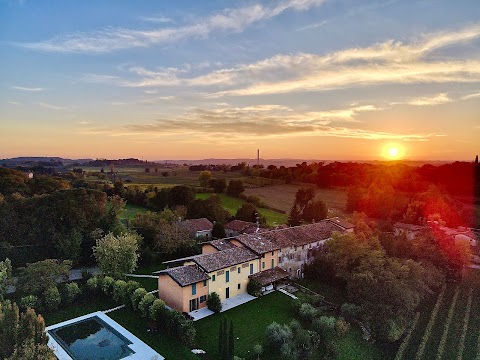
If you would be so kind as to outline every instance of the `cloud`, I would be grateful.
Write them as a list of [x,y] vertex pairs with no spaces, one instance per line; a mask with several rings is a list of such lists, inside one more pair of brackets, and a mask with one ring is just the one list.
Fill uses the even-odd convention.
[[214,139],[221,142],[225,139],[265,138],[296,136],[321,136],[378,140],[382,139],[412,141],[426,141],[436,134],[400,134],[340,126],[335,126],[334,123],[343,122],[357,122],[356,116],[362,112],[381,110],[371,105],[366,105],[343,109],[336,109],[320,111],[298,111],[282,105],[269,104],[244,107],[227,107],[210,109],[194,108],[176,117],[162,117],[151,123],[125,125],[119,128],[97,128],[87,129],[81,132],[88,135],[108,134],[112,136],[150,136],[154,137],[171,135],[192,136],[196,138]]
[[68,108],[64,107],[58,106],[42,102],[37,102],[36,104],[44,108],[52,110],[65,110]]
[[166,17],[163,16],[153,17],[142,16],[138,18],[142,21],[157,23],[173,23],[174,21],[173,19]]
[[430,106],[439,105],[447,103],[454,101],[453,99],[449,98],[447,94],[445,93],[441,93],[431,96],[427,96],[423,97],[413,98],[405,102],[390,103],[393,105],[400,104],[405,104],[415,106]]
[[467,100],[476,98],[480,97],[480,92],[476,92],[478,93],[474,93],[466,95],[462,97],[461,96],[461,100]]
[[23,105],[22,104],[22,103],[15,101],[9,101],[11,100],[8,101],[6,102],[12,105],[19,106]]
[[101,82],[126,87],[150,88],[161,87],[205,87],[205,97],[244,96],[312,91],[324,91],[352,87],[392,84],[447,83],[457,82],[462,83],[480,82],[480,61],[476,59],[460,59],[430,55],[435,51],[448,45],[468,42],[480,37],[480,23],[454,31],[444,31],[426,35],[406,43],[396,42],[392,40],[359,48],[350,48],[322,55],[304,53],[292,54],[281,54],[249,64],[241,64],[233,67],[220,69],[200,74],[191,75],[193,66],[174,67],[150,69],[139,66],[122,67],[122,71],[127,72],[129,76],[123,79],[116,76],[90,74],[84,75],[84,80],[92,82]]
[[140,47],[149,47],[156,44],[170,43],[190,38],[206,38],[213,32],[223,31],[234,32],[241,32],[252,24],[272,18],[288,10],[304,11],[314,6],[321,5],[326,0],[285,0],[272,6],[266,6],[262,4],[254,4],[234,9],[227,9],[191,24],[177,27],[173,27],[150,30],[138,30],[112,27],[92,32],[80,32],[58,36],[45,41],[30,43],[16,43],[16,45],[34,50],[50,52],[67,53],[106,53],[118,50]]
[[30,87],[16,86],[12,86],[13,89],[30,92],[40,92],[46,90],[45,88],[37,87]]
[[326,20],[316,23],[301,27],[295,30],[298,31],[302,31],[314,29],[319,28],[325,25],[330,22],[327,20]]

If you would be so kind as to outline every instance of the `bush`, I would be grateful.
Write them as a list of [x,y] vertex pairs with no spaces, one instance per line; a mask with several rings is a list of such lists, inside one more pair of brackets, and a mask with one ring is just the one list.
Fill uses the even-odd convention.
[[57,287],[55,286],[54,286],[47,289],[43,292],[45,306],[47,310],[52,310],[57,309],[61,302],[61,296],[59,291]]
[[100,285],[101,281],[98,276],[94,276],[87,280],[87,287],[90,291],[94,293],[98,292]]
[[341,307],[341,313],[343,317],[349,320],[357,319],[361,318],[360,317],[361,310],[360,307],[354,304],[346,303],[344,303]]
[[252,280],[250,280],[247,285],[247,293],[253,296],[257,297],[261,296],[261,285],[258,281]]
[[132,308],[132,304],[131,299],[134,292],[139,288],[141,288],[141,284],[135,281],[130,280],[130,281],[127,282],[125,292],[125,297],[124,301],[125,305],[129,308]]
[[168,311],[165,306],[165,302],[163,300],[159,299],[155,299],[153,303],[151,305],[149,309],[149,315],[150,319],[154,321],[158,321],[162,320],[165,316],[165,312]]
[[76,298],[80,295],[81,291],[77,283],[73,282],[66,284],[64,288],[64,295],[65,301],[69,304],[73,303]]
[[317,312],[313,306],[307,303],[302,303],[299,309],[299,314],[302,319],[308,323],[311,323],[315,317]]
[[207,308],[216,313],[217,313],[221,312],[222,306],[219,295],[215,292],[213,292],[208,296],[207,303]]
[[81,272],[82,280],[84,281],[88,281],[91,277],[92,279],[93,274],[87,269],[82,269]]
[[156,298],[153,294],[147,292],[138,304],[138,309],[141,313],[144,318],[148,317],[149,315],[149,309],[151,305],[152,305]]
[[119,302],[126,302],[126,296],[127,284],[125,281],[121,280],[116,280],[113,286],[113,297],[114,301]]
[[140,302],[147,293],[147,291],[143,288],[139,288],[135,290],[131,296],[131,303],[133,310],[137,311],[138,310],[138,306]]
[[34,295],[28,295],[23,297],[22,297],[20,302],[22,309],[25,309],[29,307],[32,308],[36,308],[38,303],[38,297]]
[[115,281],[112,277],[106,276],[105,276],[102,281],[101,284],[101,288],[104,294],[108,296],[112,295],[113,285]]
[[293,337],[292,331],[288,325],[282,325],[274,322],[268,326],[266,330],[266,336],[268,345],[275,349],[280,347],[284,344],[291,341]]

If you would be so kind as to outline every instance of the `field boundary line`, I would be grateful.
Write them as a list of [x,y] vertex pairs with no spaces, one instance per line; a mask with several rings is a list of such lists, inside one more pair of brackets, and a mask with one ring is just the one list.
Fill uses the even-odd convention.
[[410,340],[418,322],[420,316],[420,312],[417,312],[414,319],[412,324],[407,334],[403,340],[402,343],[397,352],[394,360],[401,360],[403,357],[403,355],[410,342]]
[[443,355],[451,323],[460,291],[460,286],[457,285],[457,286],[448,311],[447,319],[444,325],[444,329],[438,348],[436,356],[436,360],[441,360]]
[[[463,325],[462,332],[459,343],[459,346],[456,359],[458,360],[462,359],[465,346],[465,341],[467,333],[472,303],[473,295],[473,288],[470,288],[469,293],[466,310],[465,309],[465,314],[463,320]],[[478,358],[478,353],[477,356]]]
[[425,349],[427,343],[430,337],[430,334],[434,325],[439,308],[444,296],[446,288],[446,284],[444,284],[435,304],[431,314],[430,319],[426,328],[420,344],[415,357],[415,360],[421,360],[423,356]]

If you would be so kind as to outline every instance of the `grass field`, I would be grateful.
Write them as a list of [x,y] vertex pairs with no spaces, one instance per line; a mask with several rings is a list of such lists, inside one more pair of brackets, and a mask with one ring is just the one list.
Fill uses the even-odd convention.
[[120,215],[120,219],[127,219],[131,222],[139,212],[140,213],[148,211],[149,210],[145,208],[137,205],[129,204],[127,203],[124,209]]
[[[265,337],[265,328],[274,321],[281,324],[288,323],[292,320],[291,302],[293,301],[291,298],[279,292],[272,293],[222,313],[213,315],[194,323],[197,331],[197,341],[200,348],[205,350],[209,354],[213,355],[212,358],[217,359],[218,355],[218,338],[219,326],[222,316],[226,318],[228,322],[233,321],[235,338],[238,338],[235,343],[235,355],[242,357],[246,357],[249,351],[251,352],[255,344],[263,344]],[[262,360],[275,359],[267,354],[261,355]]]
[[[286,214],[283,214],[273,210],[261,208],[258,208],[258,212],[265,217],[267,221],[267,225],[272,226],[276,225],[285,224],[288,218]],[[220,197],[222,206],[228,211],[229,211],[231,215],[235,215],[237,211],[245,202],[244,200],[232,197],[225,194],[216,194]],[[206,199],[214,194],[208,193],[201,193],[196,195],[198,199]]]
[[283,185],[276,185],[265,187],[249,188],[245,190],[245,195],[257,195],[261,200],[263,202],[270,207],[284,211],[288,214],[293,204],[297,190],[302,187],[314,187],[316,190],[316,199],[324,201],[329,209],[329,217],[345,214],[345,210],[347,195],[345,190],[333,189],[318,189],[311,185],[306,185],[287,184]]
[[[455,359],[474,360],[480,355],[477,350],[477,346],[480,334],[478,330],[480,327],[480,271],[470,269],[468,275],[460,284],[454,283],[448,283],[436,317],[430,334],[425,335],[425,329],[431,317],[433,307],[437,299],[432,299],[423,305],[420,309],[420,318],[404,353],[402,359],[440,359]],[[422,356],[418,356],[419,345],[425,336],[426,342],[425,349]],[[453,307],[452,303],[457,286],[459,286],[459,294],[456,302]],[[442,351],[438,351],[441,341],[443,335],[445,338],[445,345]],[[448,313],[451,307],[453,311],[450,324],[447,320],[448,318]],[[469,300],[471,288],[473,292]],[[458,355],[463,351],[463,356]],[[471,307],[467,306],[470,301]]]

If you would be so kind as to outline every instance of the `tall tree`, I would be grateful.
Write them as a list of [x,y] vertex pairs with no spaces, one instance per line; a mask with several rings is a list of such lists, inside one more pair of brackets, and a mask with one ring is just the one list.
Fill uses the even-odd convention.
[[235,197],[237,197],[242,193],[246,190],[245,189],[241,180],[230,180],[226,191],[228,195]]
[[199,181],[201,186],[206,189],[208,187],[209,183],[209,182],[212,178],[212,174],[210,171],[204,170],[206,171],[201,171],[198,178]]
[[116,236],[112,233],[109,233],[103,237],[97,240],[96,245],[93,249],[93,252],[99,267],[105,275],[111,276],[114,278],[120,279],[124,278],[126,273],[130,273],[136,269],[139,256],[138,252],[139,246],[139,241],[141,241],[141,237],[137,234],[133,232],[129,232]]

